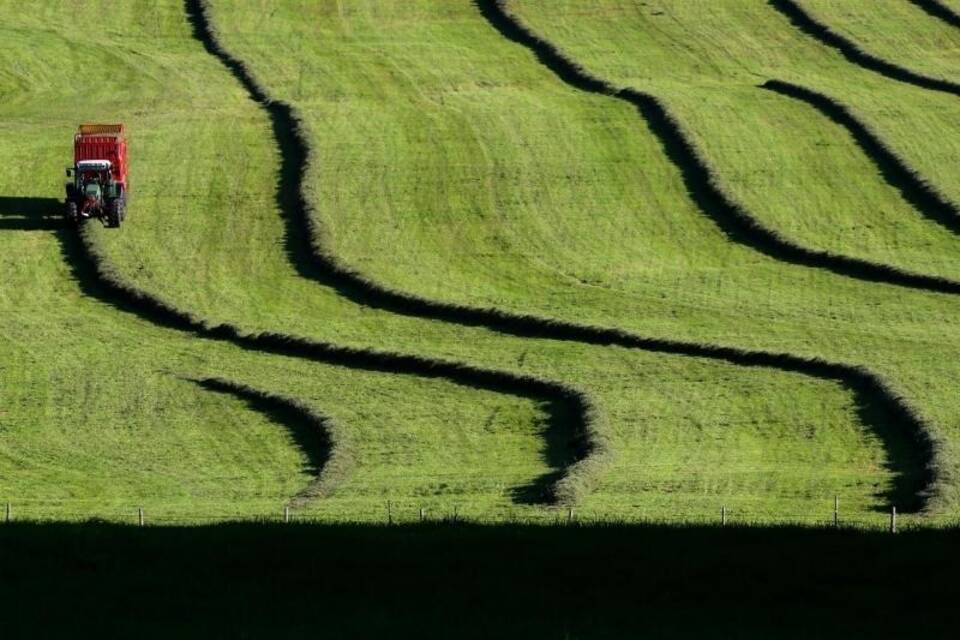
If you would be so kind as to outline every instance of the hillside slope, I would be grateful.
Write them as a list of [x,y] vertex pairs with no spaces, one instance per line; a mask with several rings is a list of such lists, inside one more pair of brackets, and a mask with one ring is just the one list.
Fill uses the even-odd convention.
[[[0,412],[0,490],[18,504],[35,499],[34,514],[56,517],[149,504],[151,513],[199,517],[275,514],[314,480],[327,454],[311,450],[284,416],[191,382],[213,377],[300,402],[337,429],[351,461],[334,490],[297,505],[305,515],[337,520],[383,519],[387,501],[408,519],[419,509],[483,519],[556,517],[555,490],[584,517],[713,518],[722,503],[741,519],[822,521],[838,494],[851,518],[870,518],[891,505],[949,515],[957,498],[955,449],[960,405],[953,390],[957,296],[875,281],[790,262],[726,235],[690,192],[686,174],[640,112],[612,96],[580,92],[469,1],[257,3],[216,0],[206,4],[168,0],[143,11],[129,2],[116,7],[117,27],[93,45],[72,35],[73,12],[65,5],[10,12],[2,31],[14,54],[0,65],[0,112],[7,141],[0,148],[0,243],[4,243]],[[953,103],[864,71],[805,38],[771,8],[746,13],[741,2],[715,3],[707,17],[763,67],[744,70],[742,59],[689,34],[693,19],[680,11],[665,32],[654,10],[616,1],[591,6],[525,1],[508,5],[526,23],[609,81],[664,94],[729,191],[763,222],[810,246],[943,279],[960,278],[951,229],[929,218],[883,177],[849,132],[805,103],[755,87],[765,72],[839,97],[921,173],[952,145],[915,137],[884,109],[897,99],[907,115],[934,129],[956,112]],[[58,223],[56,201],[73,127],[82,120],[124,120],[131,133],[134,195],[128,224],[118,233],[89,224],[81,237]],[[105,59],[107,81],[95,82],[63,59]],[[284,127],[283,104],[300,120],[310,155],[297,158],[298,133]],[[267,96],[252,92],[230,61],[241,60]],[[800,48],[791,59],[769,61],[784,39]],[[950,200],[946,169],[928,178]],[[210,47],[205,28],[212,28],[227,54]],[[337,274],[325,259],[360,276]]]

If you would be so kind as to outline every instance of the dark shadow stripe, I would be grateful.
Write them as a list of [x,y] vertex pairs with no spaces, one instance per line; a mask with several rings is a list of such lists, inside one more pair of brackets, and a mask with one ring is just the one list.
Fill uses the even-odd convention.
[[939,19],[949,25],[956,28],[960,28],[960,14],[958,14],[938,0],[907,0],[932,16]]
[[333,421],[314,412],[309,406],[297,400],[269,393],[244,385],[220,378],[206,378],[190,381],[207,390],[230,395],[246,402],[251,409],[263,414],[288,430],[298,447],[307,458],[309,471],[314,479],[290,500],[289,506],[296,508],[303,507],[313,499],[329,497],[343,482],[351,471],[354,461],[348,451],[343,434]]
[[[536,34],[506,9],[502,0],[474,0],[481,13],[502,36],[527,48],[563,81],[578,89],[623,100],[636,107],[645,118],[670,159],[680,170],[692,197],[702,211],[733,239],[758,249],[775,258],[828,269],[851,275],[848,265],[863,267],[875,276],[892,270],[888,267],[808,250],[780,237],[777,233],[763,227],[719,188],[707,164],[659,99],[634,89],[620,89],[588,72],[554,45]],[[839,381],[858,396],[859,400],[874,407],[902,426],[901,436],[909,443],[910,452],[897,462],[904,486],[890,493],[896,496],[923,495],[913,505],[918,508],[938,490],[938,448],[929,425],[884,379],[861,366],[830,362],[822,359],[744,350],[720,346],[641,338],[618,330],[593,329],[621,337],[610,343],[662,352],[721,359],[736,364],[773,367]],[[886,429],[875,420],[866,422],[886,443],[888,455],[895,457],[901,448],[883,434]],[[945,281],[951,287],[957,287],[960,283]]]
[[63,220],[45,220],[41,221],[24,218],[0,218],[0,231],[53,231],[61,228],[65,225]]
[[50,208],[48,200],[20,197],[0,196],[0,230],[23,231],[52,231],[66,227],[66,221],[59,208]]
[[960,209],[928,182],[864,123],[854,116],[846,106],[826,95],[798,85],[778,80],[769,80],[759,87],[806,103],[837,124],[843,127],[851,134],[866,156],[872,161],[888,184],[899,191],[902,197],[925,217],[956,234],[960,234]]
[[675,526],[575,520],[573,526],[453,521],[419,523],[409,502],[399,514],[402,524],[327,524],[302,520],[285,525],[274,518],[211,525],[154,513],[149,504],[144,527],[99,522],[61,523],[14,522],[0,526],[0,600],[3,604],[3,637],[9,640],[142,638],[152,640],[295,639],[604,640],[626,639],[845,640],[948,640],[956,637],[960,528],[949,518],[937,529],[901,522],[897,536],[883,530],[889,517],[875,515],[866,526],[848,526],[841,510],[841,528],[827,528],[821,513],[805,513],[806,526],[743,524],[739,513],[721,529],[718,514],[704,512],[702,520]]
[[850,62],[894,80],[932,90],[960,96],[960,84],[927,76],[885,60],[865,51],[858,45],[815,19],[794,0],[768,0],[769,5],[786,16],[797,29],[817,40],[822,44],[837,50]]
[[[408,316],[439,320],[466,326],[479,326],[521,337],[574,341],[597,345],[614,345],[668,354],[708,358],[738,365],[770,367],[838,382],[855,395],[858,407],[871,407],[860,414],[871,419],[865,424],[885,442],[895,485],[886,497],[908,511],[922,509],[937,490],[936,453],[932,432],[920,415],[881,378],[862,367],[779,353],[760,352],[706,344],[643,337],[622,330],[583,325],[529,315],[434,301],[387,288],[345,267],[319,243],[318,218],[304,196],[303,181],[309,158],[309,145],[301,122],[292,106],[271,98],[246,65],[227,52],[216,35],[205,0],[185,0],[195,37],[228,68],[270,116],[282,158],[278,203],[287,221],[288,251],[301,274],[335,288],[339,293],[354,302]],[[604,82],[589,75],[553,47],[518,27],[495,2],[478,2],[482,14],[504,35],[529,47],[558,75],[580,89],[621,96]],[[590,424],[584,431],[588,453],[572,466],[559,483],[563,495],[583,495],[585,487],[593,486],[609,452],[608,444]],[[902,427],[897,434],[877,420],[881,416]],[[892,441],[907,438],[905,446],[894,445]]]

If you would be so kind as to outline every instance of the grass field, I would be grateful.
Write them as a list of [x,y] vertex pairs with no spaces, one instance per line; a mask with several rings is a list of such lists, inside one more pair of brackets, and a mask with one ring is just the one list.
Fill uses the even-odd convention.
[[[960,80],[956,67],[956,61],[960,40],[954,27],[940,20],[932,19],[922,8],[924,4],[934,4],[924,0],[918,2],[878,3],[873,11],[867,11],[865,7],[852,3],[843,5],[822,0],[804,0],[803,5],[815,18],[830,25],[837,32],[857,42],[863,49],[876,56],[898,63],[911,70],[935,78],[955,82]],[[949,6],[949,2],[940,1],[940,5]]]
[[[17,517],[127,519],[142,505],[153,522],[278,515],[292,499],[298,515],[331,521],[384,520],[389,501],[397,519],[454,514],[482,521],[553,519],[573,505],[580,517],[682,521],[716,517],[722,504],[739,520],[825,522],[839,494],[845,519],[880,524],[892,503],[933,525],[957,516],[958,486],[957,295],[883,282],[793,260],[729,232],[691,182],[690,166],[664,146],[663,132],[630,103],[577,88],[491,19],[490,3],[446,0],[325,2],[213,0],[205,18],[196,2],[90,2],[114,16],[115,25],[94,42],[75,34],[77,9],[65,3],[0,4],[10,55],[0,62],[0,324],[0,499],[12,501]],[[507,13],[603,80],[660,98],[703,158],[720,190],[761,224],[802,247],[947,281],[960,281],[957,224],[911,199],[909,186],[880,172],[876,158],[844,127],[805,102],[757,87],[768,79],[792,82],[839,101],[947,203],[960,202],[955,173],[957,98],[893,80],[857,65],[800,31],[768,3],[726,0],[709,3],[511,1]],[[125,121],[130,131],[133,193],[128,221],[119,232],[88,225],[80,236],[58,220],[62,175],[75,125],[85,121]],[[911,5],[868,12],[803,0],[809,12],[878,56],[948,80],[960,33]],[[298,211],[298,139],[203,42],[205,24],[271,98],[291,106],[310,151],[302,183],[306,211]],[[196,384],[216,377],[302,406],[333,434],[326,440],[302,429],[303,414]],[[935,446],[926,451],[890,400],[900,396]],[[172,321],[132,291],[192,315],[195,324]],[[887,385],[883,394],[851,377],[860,366]],[[560,389],[583,394],[589,413],[574,412]],[[299,339],[284,348],[267,348],[262,332]],[[322,494],[302,499],[331,459]],[[590,337],[571,335],[562,324],[600,328]],[[826,375],[811,362],[832,362],[847,373]],[[491,318],[528,316],[522,330]],[[604,344],[613,329],[630,338]],[[330,262],[361,276],[344,278]]]
[[[0,369],[0,508],[12,523],[0,525],[0,627],[5,638],[43,635],[431,637],[951,637],[955,629],[956,525],[960,519],[960,259],[960,136],[960,17],[958,0],[892,0],[869,4],[820,0],[129,0],[0,2]],[[124,122],[129,130],[132,196],[123,229],[70,228],[61,218],[63,173],[78,122]],[[76,26],[109,14],[109,25],[95,34]],[[891,507],[898,508],[899,535],[889,534]]]

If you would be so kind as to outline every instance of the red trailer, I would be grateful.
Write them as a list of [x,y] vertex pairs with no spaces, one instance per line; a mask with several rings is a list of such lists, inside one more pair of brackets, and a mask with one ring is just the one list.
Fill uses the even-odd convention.
[[127,176],[127,151],[124,124],[81,124],[75,136],[74,145],[74,166],[67,169],[67,177],[74,179],[66,184],[66,215],[69,220],[76,223],[91,218],[103,220],[108,227],[119,227],[124,218],[128,185]]

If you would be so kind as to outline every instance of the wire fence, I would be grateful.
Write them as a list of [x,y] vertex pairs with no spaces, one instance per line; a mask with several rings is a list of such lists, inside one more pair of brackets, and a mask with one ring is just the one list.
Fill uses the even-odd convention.
[[469,505],[425,506],[414,501],[385,501],[373,509],[368,503],[361,508],[323,511],[297,509],[288,504],[248,505],[242,510],[211,505],[186,509],[181,505],[99,506],[90,503],[46,502],[0,503],[2,523],[99,523],[144,526],[201,526],[234,523],[241,524],[386,525],[438,524],[581,526],[768,527],[830,528],[896,532],[905,530],[955,528],[960,527],[960,514],[898,513],[894,507],[887,511],[859,511],[844,513],[836,500],[833,508],[817,513],[752,512],[743,508],[729,508],[721,503],[715,510],[665,514],[611,509],[583,510],[573,507],[520,508],[513,510],[474,508]]

